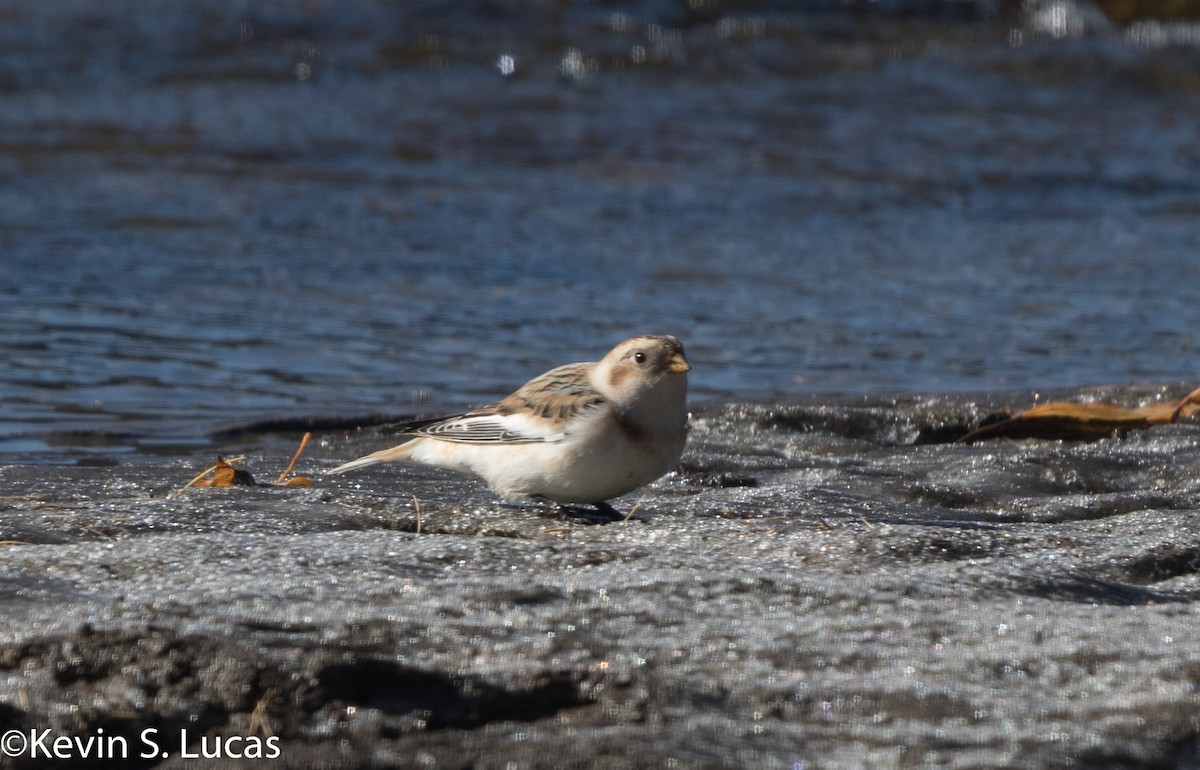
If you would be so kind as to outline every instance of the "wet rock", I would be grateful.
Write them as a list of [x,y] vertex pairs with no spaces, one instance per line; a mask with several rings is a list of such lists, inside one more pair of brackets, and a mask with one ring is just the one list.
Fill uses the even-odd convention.
[[[23,493],[2,500],[0,575],[0,728],[123,737],[135,755],[148,728],[169,756],[137,760],[145,767],[202,766],[193,755],[220,739],[275,737],[281,767],[478,766],[482,767],[697,766],[1194,766],[1200,672],[1200,524],[1196,520],[1199,430],[1191,421],[1088,443],[1001,440],[981,447],[921,442],[934,426],[975,421],[1008,399],[1001,395],[722,405],[699,408],[683,470],[654,484],[632,521],[598,526],[548,507],[503,505],[473,480],[424,468],[378,468],[302,490],[266,486],[173,493],[207,457],[127,458],[116,468],[4,466],[0,482]],[[306,462],[329,467],[391,438],[369,430],[319,441]],[[290,455],[290,438],[258,435],[253,445],[262,457]],[[1157,396],[1158,390],[1124,390],[1111,395],[1133,405]],[[40,766],[27,758],[4,760],[12,767]]]

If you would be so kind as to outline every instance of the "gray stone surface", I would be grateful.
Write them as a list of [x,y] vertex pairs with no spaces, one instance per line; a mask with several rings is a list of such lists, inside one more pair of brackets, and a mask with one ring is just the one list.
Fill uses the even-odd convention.
[[[1004,441],[968,446],[944,442],[1004,404],[1025,405],[1027,394],[986,397],[827,398],[789,404],[713,404],[696,409],[693,436],[681,470],[654,485],[628,522],[602,523],[546,508],[503,505],[473,480],[422,468],[379,468],[305,489],[264,486],[171,493],[205,465],[204,455],[143,457],[85,467],[6,466],[0,472],[0,664],[0,729],[126,738],[130,767],[251,767],[254,760],[190,758],[224,738],[226,755],[276,736],[279,767],[823,767],[1196,767],[1200,730],[1200,526],[1197,516],[1200,427],[1189,422],[1094,442]],[[326,433],[301,461],[300,473],[311,473],[387,443],[389,437],[367,431]],[[243,466],[265,481],[287,463],[293,437],[268,434],[225,449],[250,454]],[[1159,389],[1065,394],[1144,403]],[[139,757],[147,729],[167,756]],[[3,766],[45,767],[26,755]]]

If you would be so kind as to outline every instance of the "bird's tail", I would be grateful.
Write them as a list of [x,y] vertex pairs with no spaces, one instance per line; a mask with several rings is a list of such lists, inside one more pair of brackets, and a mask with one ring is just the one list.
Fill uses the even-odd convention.
[[400,445],[373,453],[351,461],[325,472],[330,475],[344,473],[379,463],[388,462],[400,462],[408,459],[411,452],[411,445],[416,442],[411,441]]

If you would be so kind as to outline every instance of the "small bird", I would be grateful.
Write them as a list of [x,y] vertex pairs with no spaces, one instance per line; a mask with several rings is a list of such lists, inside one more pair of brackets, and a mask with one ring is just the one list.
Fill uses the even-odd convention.
[[681,343],[674,336],[639,336],[621,342],[598,362],[565,364],[536,377],[503,400],[457,415],[405,424],[403,431],[417,436],[406,443],[359,458],[329,471],[338,474],[382,462],[415,462],[476,474],[507,500],[531,498],[563,504],[590,504],[610,514],[615,512],[606,502],[655,480],[672,469],[681,457],[689,431],[686,401],[688,363]]

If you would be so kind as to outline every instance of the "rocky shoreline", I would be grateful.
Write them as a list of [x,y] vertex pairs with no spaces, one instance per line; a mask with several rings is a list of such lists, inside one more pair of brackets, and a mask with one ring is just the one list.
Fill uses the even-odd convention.
[[[197,456],[151,458],[87,467],[9,466],[0,469],[3,488],[0,653],[0,731],[30,743],[68,737],[64,754],[4,757],[5,767],[94,766],[81,752],[88,738],[108,738],[109,757],[129,767],[254,767],[273,750],[277,767],[1196,767],[1200,740],[1200,643],[1199,427],[1190,421],[1086,443],[1002,440],[968,447],[938,441],[995,410],[1005,397],[827,398],[792,404],[719,404],[700,407],[682,469],[656,484],[628,521],[601,525],[547,508],[500,505],[476,482],[429,469],[381,469],[307,488],[260,486],[173,492],[202,462]],[[391,440],[375,431],[325,434],[302,463],[311,472]],[[250,459],[287,456],[288,437],[269,435],[245,443]],[[1160,392],[1146,387],[1105,393],[1127,403],[1144,403]]]

